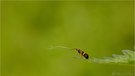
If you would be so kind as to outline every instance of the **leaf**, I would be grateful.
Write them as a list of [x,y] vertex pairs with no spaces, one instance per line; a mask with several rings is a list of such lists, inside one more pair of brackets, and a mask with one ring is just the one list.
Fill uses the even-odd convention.
[[90,62],[93,63],[123,63],[130,64],[134,64],[135,60],[135,51],[127,50],[122,50],[123,55],[120,55],[112,54],[112,57],[110,57],[98,58],[92,57],[90,60]]

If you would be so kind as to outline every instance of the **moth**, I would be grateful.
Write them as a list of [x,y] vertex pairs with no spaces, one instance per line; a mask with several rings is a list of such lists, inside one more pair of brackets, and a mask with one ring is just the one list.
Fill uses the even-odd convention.
[[75,48],[76,51],[82,56],[86,59],[89,59],[89,55],[82,50],[80,49]]

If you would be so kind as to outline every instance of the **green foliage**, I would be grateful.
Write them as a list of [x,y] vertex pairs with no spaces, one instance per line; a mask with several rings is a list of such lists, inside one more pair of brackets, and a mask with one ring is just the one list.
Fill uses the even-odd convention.
[[119,55],[113,54],[112,57],[110,57],[98,58],[92,57],[90,60],[89,58],[90,62],[95,63],[123,63],[134,64],[135,60],[135,51],[127,50],[122,50],[123,54],[124,55]]
[[[130,64],[134,64],[135,60],[135,51],[127,50],[122,50],[123,55],[112,54],[112,57],[108,57],[100,58],[90,57],[90,59],[88,61],[91,63],[123,63]],[[52,50],[50,49],[58,49],[59,48],[69,50],[73,50],[73,48],[71,48],[63,46],[52,46],[48,49]]]

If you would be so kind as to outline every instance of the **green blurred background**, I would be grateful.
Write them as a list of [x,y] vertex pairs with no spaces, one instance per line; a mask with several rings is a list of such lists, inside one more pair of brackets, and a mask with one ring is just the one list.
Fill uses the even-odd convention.
[[92,64],[84,60],[72,58],[77,55],[75,51],[71,50],[70,51],[65,49],[57,48],[50,50],[49,47],[54,46],[65,46],[74,48],[75,47],[80,48],[86,51],[91,57],[95,57],[100,58],[107,56],[111,56],[113,54],[122,54],[120,50],[126,49],[133,50],[134,45],[133,42],[134,38],[133,33],[134,23],[133,16],[134,18],[133,1],[1,1],[2,9],[1,7],[2,24],[1,28],[2,32],[2,44],[1,49],[2,47],[1,55],[2,63],[2,76],[133,76],[133,66],[129,66],[116,64]]

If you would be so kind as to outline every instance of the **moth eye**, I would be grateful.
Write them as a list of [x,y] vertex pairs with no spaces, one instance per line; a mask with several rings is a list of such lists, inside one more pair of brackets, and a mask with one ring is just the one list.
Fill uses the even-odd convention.
[[81,53],[81,50],[79,49],[75,49],[79,52],[77,53]]

